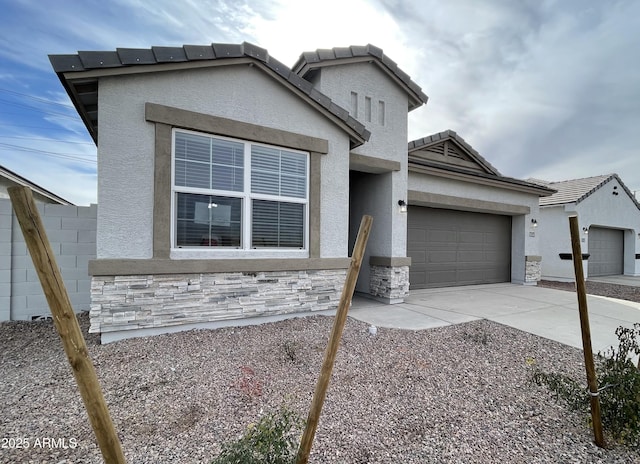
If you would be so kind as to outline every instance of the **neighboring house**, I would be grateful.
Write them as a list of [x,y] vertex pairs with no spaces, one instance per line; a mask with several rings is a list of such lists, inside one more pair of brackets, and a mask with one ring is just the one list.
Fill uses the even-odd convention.
[[31,190],[62,276],[73,307],[76,312],[89,310],[91,281],[88,272],[88,262],[96,257],[95,247],[97,206],[84,207],[75,205],[9,170],[0,166],[0,321],[17,320],[30,320],[48,318],[51,314],[13,209],[7,191],[8,186],[27,186]]
[[[402,301],[408,293],[410,277],[417,287],[502,281],[535,282],[535,270],[539,265],[538,243],[532,226],[538,210],[538,197],[554,192],[546,187],[504,177],[452,131],[410,145],[407,157],[407,113],[427,102],[427,95],[378,48],[370,45],[303,53],[291,70],[255,45],[246,43],[90,52],[50,56],[53,67],[98,146],[99,191],[97,259],[90,264],[92,279],[91,332],[101,332],[103,342],[126,337],[223,324],[259,316],[272,320],[290,314],[337,307],[361,215],[370,214],[375,218],[356,291],[390,303]],[[443,228],[464,226],[451,246],[470,246],[471,260],[460,259],[461,253],[450,255],[456,274],[420,276],[420,270],[410,271],[413,259],[422,266],[420,250],[407,242],[407,219],[421,229],[435,207],[453,212],[453,225],[442,219]],[[484,220],[477,228],[467,226],[484,215],[503,219],[500,226]],[[444,147],[445,158],[439,159],[430,153]],[[494,230],[503,234],[495,245]]]
[[640,276],[640,205],[616,173],[600,176],[556,182],[535,181],[558,191],[554,194],[540,199],[540,230],[542,261],[542,277],[549,280],[574,281],[575,277],[572,261],[571,240],[568,217],[577,214],[581,233],[581,245],[585,277],[592,277],[612,275],[623,275]]
[[48,203],[64,205],[72,205],[72,203],[57,195],[45,189],[1,165],[0,166],[0,199],[9,198],[7,188],[15,186],[25,186],[30,188],[33,194],[34,200],[38,203]]

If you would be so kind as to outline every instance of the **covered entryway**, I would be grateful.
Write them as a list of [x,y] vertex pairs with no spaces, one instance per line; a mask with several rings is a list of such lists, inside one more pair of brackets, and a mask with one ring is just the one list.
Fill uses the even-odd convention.
[[507,282],[511,281],[511,216],[498,215],[414,206],[408,209],[408,232],[407,255],[411,257],[410,282],[410,289]]
[[588,276],[592,277],[614,275],[619,275],[623,274],[624,268],[624,230],[596,227],[590,227],[589,232],[589,252],[590,256],[588,262]]

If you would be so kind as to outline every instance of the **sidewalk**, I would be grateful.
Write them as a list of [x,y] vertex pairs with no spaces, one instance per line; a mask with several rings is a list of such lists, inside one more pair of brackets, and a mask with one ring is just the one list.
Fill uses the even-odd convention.
[[[387,305],[358,295],[354,296],[349,316],[376,326],[414,330],[426,329],[482,319],[486,319],[582,349],[577,297],[575,293],[571,292],[533,286],[526,286],[506,283],[498,284],[418,290],[414,290],[403,304]],[[606,350],[611,346],[617,347],[618,342],[615,331],[618,326],[632,327],[634,323],[640,322],[640,303],[588,295],[588,306],[593,349],[595,353]]]

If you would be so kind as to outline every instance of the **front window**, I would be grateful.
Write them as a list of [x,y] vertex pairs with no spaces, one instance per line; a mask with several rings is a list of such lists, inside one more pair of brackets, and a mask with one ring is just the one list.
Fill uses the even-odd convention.
[[173,163],[174,247],[181,248],[203,247],[215,249],[306,249],[308,194],[308,153],[294,151],[265,145],[174,129]]

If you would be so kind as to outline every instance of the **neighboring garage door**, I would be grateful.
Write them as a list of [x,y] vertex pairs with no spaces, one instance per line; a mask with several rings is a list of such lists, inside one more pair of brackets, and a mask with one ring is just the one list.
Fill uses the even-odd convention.
[[410,207],[408,211],[408,233],[407,254],[411,257],[410,278],[410,288],[414,289],[477,284],[507,282],[511,280],[511,216],[505,216],[421,207]]
[[619,275],[623,274],[624,237],[624,230],[610,229],[594,227],[590,227],[588,239],[589,244],[588,275],[590,277],[614,275]]

